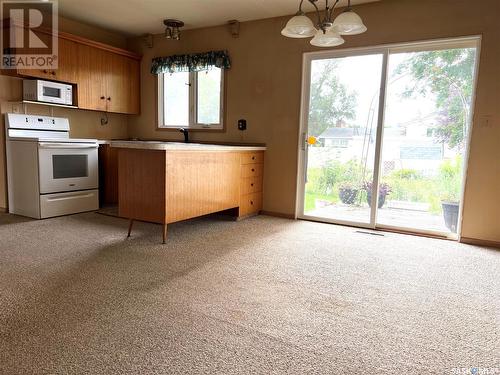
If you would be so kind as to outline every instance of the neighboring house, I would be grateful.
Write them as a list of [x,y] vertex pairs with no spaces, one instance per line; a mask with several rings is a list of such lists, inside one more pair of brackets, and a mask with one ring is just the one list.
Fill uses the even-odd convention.
[[[425,175],[432,175],[436,173],[443,160],[450,157],[454,154],[451,150],[447,149],[444,144],[437,142],[435,136],[435,123],[431,120],[422,119],[417,123],[407,124],[384,128],[382,164],[382,173],[387,174],[394,170],[405,169],[414,169]],[[340,162],[346,162],[350,160],[367,161],[367,165],[373,165],[374,158],[375,130],[359,127],[334,127],[326,130],[318,137],[319,145],[310,149],[309,155],[310,165],[320,166],[332,160],[336,160]]]

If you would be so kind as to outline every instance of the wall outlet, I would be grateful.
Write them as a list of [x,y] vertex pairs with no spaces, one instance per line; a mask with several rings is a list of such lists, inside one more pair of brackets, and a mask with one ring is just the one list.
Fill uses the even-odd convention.
[[238,129],[241,131],[243,131],[247,129],[247,121],[245,119],[242,119],[238,120]]
[[12,104],[12,113],[18,114],[22,113],[22,104],[14,103],[16,104]]

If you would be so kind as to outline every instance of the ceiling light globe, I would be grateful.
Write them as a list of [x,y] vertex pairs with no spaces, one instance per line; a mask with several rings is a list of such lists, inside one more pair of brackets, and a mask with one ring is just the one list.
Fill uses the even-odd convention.
[[307,16],[303,15],[297,15],[290,19],[287,24],[285,28],[281,32],[283,36],[294,38],[306,38],[311,37],[315,34],[316,30],[312,21]]
[[332,28],[325,33],[321,30],[318,30],[316,34],[310,43],[314,46],[319,47],[333,47],[337,46],[342,45],[345,41],[338,32],[337,32]]
[[335,19],[333,23],[333,27],[339,34],[344,35],[355,35],[363,33],[368,30],[367,29],[359,15],[352,11],[353,10],[349,10],[342,13]]

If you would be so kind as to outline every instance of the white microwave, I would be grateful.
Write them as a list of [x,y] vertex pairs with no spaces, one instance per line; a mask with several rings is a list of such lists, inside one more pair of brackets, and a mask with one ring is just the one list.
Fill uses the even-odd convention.
[[71,84],[60,83],[35,79],[35,80],[24,79],[23,82],[23,99],[26,100],[44,102],[65,105],[73,105],[73,88]]

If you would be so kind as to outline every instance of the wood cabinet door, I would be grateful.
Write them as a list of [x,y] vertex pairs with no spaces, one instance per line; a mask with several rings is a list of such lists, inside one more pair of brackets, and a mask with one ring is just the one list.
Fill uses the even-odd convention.
[[105,51],[97,48],[82,44],[77,44],[78,68],[77,81],[78,87],[77,86],[78,107],[84,109],[106,111],[106,86],[107,72]]
[[106,80],[106,90],[107,112],[128,113],[129,107],[130,87],[128,58],[127,57],[110,52],[106,52],[104,57],[107,69]]
[[78,77],[78,44],[72,41],[63,38],[59,38],[58,55],[58,69],[53,71],[53,79],[63,82],[72,83],[77,83]]
[[139,92],[139,62],[131,58],[114,53],[108,52],[105,56],[106,65],[108,68],[106,83],[106,91],[107,111],[111,112],[131,114],[138,114],[140,105],[139,100],[140,95]]
[[[32,69],[28,67],[25,69],[17,69],[17,74],[28,77],[39,78],[43,79],[54,80],[52,72],[52,69],[40,69],[36,68]],[[51,36],[50,34],[40,33],[36,35],[46,44],[49,44]]]

